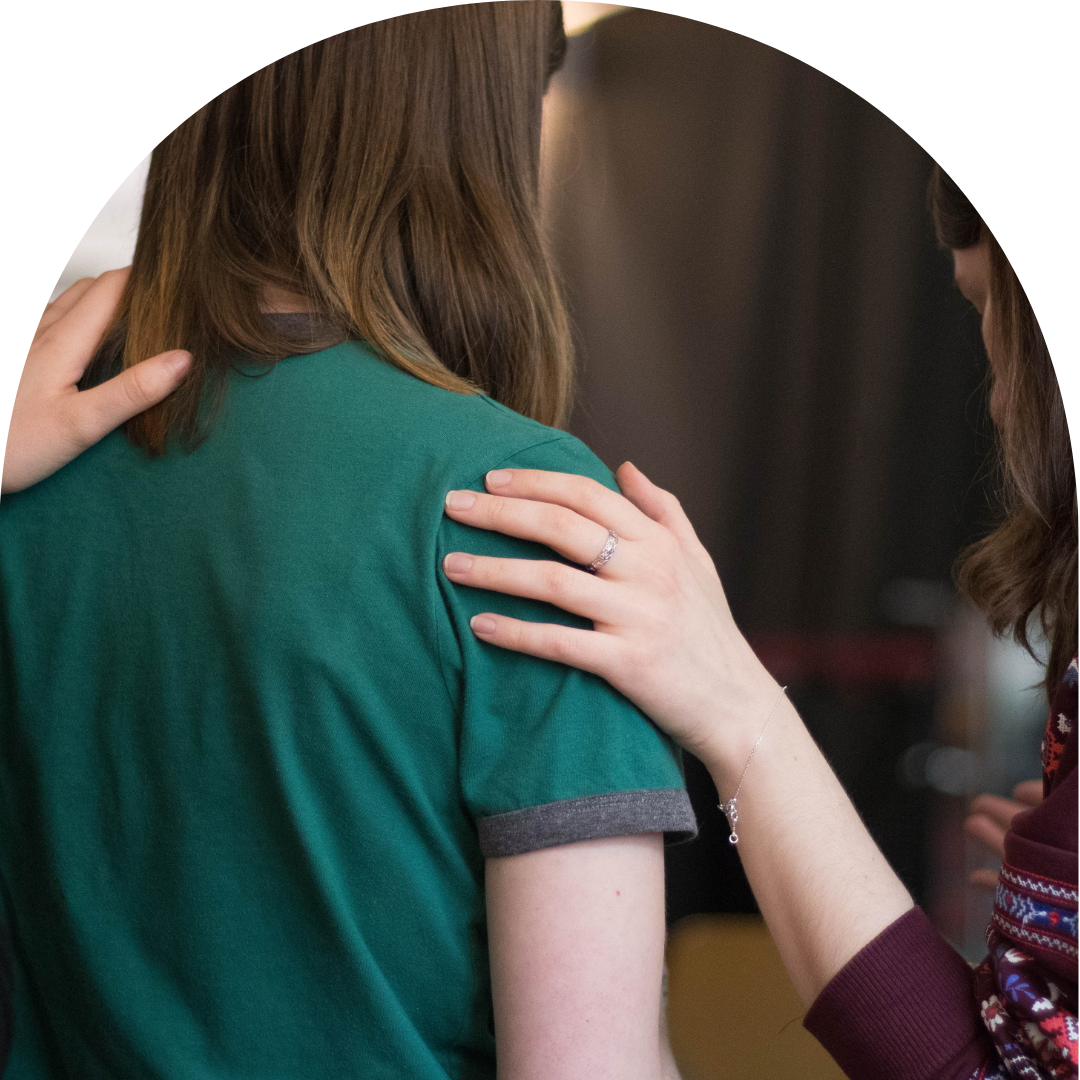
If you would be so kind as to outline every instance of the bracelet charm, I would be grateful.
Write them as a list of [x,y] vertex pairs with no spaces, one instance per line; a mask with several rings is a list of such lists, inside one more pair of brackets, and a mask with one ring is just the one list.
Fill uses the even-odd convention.
[[765,724],[753,746],[742,773],[735,793],[729,801],[718,804],[720,808],[727,818],[730,830],[729,843],[736,846],[739,842],[739,838],[735,826],[738,820],[737,799],[753,757],[768,727],[776,708],[786,692],[787,688],[785,685],[781,690],[768,715]]
[[735,826],[738,819],[738,814],[735,797],[720,806],[728,821],[729,827],[731,831],[729,838],[729,843],[734,845],[738,843],[738,836],[735,830]]

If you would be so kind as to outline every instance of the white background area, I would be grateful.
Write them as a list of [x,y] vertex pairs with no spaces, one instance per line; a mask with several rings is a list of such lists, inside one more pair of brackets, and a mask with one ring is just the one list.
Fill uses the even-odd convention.
[[98,214],[73,252],[49,298],[54,299],[74,282],[84,277],[95,277],[107,270],[120,268],[130,264],[135,247],[142,201],[149,164],[148,156],[120,185]]
[[[1050,345],[1071,420],[1076,421],[1079,389],[1076,307],[1080,229],[1076,207],[1080,122],[1080,66],[1075,59],[1080,7],[1074,0],[1030,0],[1025,4],[962,0],[731,0],[719,2],[684,1],[650,5],[656,9],[706,21],[764,42],[809,63],[864,97],[904,129],[944,166],[984,214],[1025,285]],[[125,0],[20,4],[5,12],[6,63],[0,68],[0,143],[5,155],[0,180],[5,211],[1,298],[5,337],[0,362],[0,447],[4,442],[19,374],[38,318],[76,246],[107,201],[162,137],[221,90],[284,54],[356,25],[435,5],[384,0],[306,0],[300,5],[271,0],[186,0],[182,3]]]

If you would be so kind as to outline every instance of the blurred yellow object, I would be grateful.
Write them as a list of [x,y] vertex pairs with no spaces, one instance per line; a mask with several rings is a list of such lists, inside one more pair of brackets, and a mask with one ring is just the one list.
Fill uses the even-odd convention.
[[671,1045],[684,1080],[792,1080],[843,1080],[843,1073],[816,1040],[801,1026],[804,1010],[787,975],[776,948],[760,916],[705,915],[681,919],[670,932],[667,953],[668,973],[668,1022]]
[[588,2],[577,2],[577,0],[563,0],[564,27],[567,34],[571,36],[585,32],[596,22],[600,19],[625,9],[625,5]]

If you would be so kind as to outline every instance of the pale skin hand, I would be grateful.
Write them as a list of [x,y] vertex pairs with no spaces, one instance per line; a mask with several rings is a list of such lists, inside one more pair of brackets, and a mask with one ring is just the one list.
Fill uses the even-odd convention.
[[3,467],[2,492],[6,494],[27,488],[61,468],[125,421],[167,397],[181,383],[192,361],[189,353],[179,350],[164,353],[137,364],[102,385],[80,392],[77,385],[102,340],[121,295],[128,273],[126,268],[76,282],[46,308],[27,357],[14,404]]
[[[999,856],[1004,856],[1004,838],[1016,814],[1041,804],[1043,797],[1042,781],[1034,780],[1020,783],[1014,788],[1012,800],[984,793],[973,800],[970,815],[964,822],[964,830],[982,842]],[[970,879],[972,884],[990,892],[996,891],[998,873],[985,869],[979,869],[972,872]]]
[[[458,552],[446,557],[445,570],[453,581],[545,600],[592,620],[597,632],[522,622],[493,615],[477,616],[472,628],[484,640],[592,671],[610,681],[692,752],[701,756],[720,722],[729,742],[744,716],[764,715],[779,690],[734,624],[716,570],[674,497],[654,486],[628,462],[617,477],[627,499],[584,477],[529,470],[499,471],[488,475],[488,490],[514,499],[469,492],[450,492],[446,514],[464,523],[540,541],[575,563],[589,564],[605,545],[610,527],[620,537],[616,554],[596,577],[560,563],[476,558]],[[493,631],[484,632],[482,619],[491,619]]]
[[[589,564],[602,548],[610,527],[621,537],[614,557],[595,576],[557,562],[490,558],[452,552],[444,561],[444,570],[454,582],[543,600],[592,620],[594,630],[525,622],[490,613],[473,617],[473,630],[482,640],[589,670],[608,680],[704,762],[724,799],[730,797],[779,690],[734,624],[716,571],[676,500],[627,463],[616,474],[623,496],[583,477],[529,470],[501,470],[487,476],[488,493],[450,492],[446,514],[463,523],[537,541],[576,563]],[[831,977],[859,950],[913,905],[910,897],[881,854],[792,706],[781,698],[739,796],[739,853],[760,907],[800,997],[808,1006]]]

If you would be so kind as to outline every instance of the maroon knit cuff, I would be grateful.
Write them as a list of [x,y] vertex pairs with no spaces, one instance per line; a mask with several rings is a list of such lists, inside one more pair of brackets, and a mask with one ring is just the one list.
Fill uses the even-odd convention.
[[804,1026],[819,1040],[851,1080],[970,1080],[994,1053],[973,994],[972,971],[965,961],[942,939],[924,913],[917,906],[899,918],[861,950],[829,981],[804,1018]]

